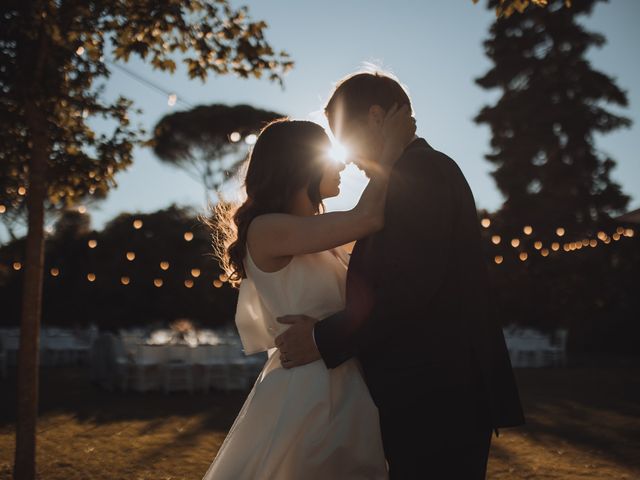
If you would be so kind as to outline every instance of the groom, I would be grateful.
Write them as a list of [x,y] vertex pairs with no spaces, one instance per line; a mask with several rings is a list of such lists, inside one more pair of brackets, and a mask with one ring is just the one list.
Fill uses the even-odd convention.
[[[460,169],[452,159],[431,147],[423,138],[414,138],[392,170],[387,193],[384,229],[355,243],[347,276],[346,309],[321,321],[300,315],[283,316],[279,321],[292,326],[275,340],[289,369],[322,358],[328,368],[335,368],[352,357],[359,358],[366,383],[379,410],[383,441],[391,479],[484,479],[492,432],[504,427],[523,424],[524,418],[502,331],[490,312],[487,271],[483,255],[477,213],[472,193]],[[358,73],[340,81],[325,109],[334,136],[351,150],[354,162],[366,172],[376,167],[374,160],[380,150],[383,115],[394,104],[411,104],[401,84],[381,73]]]

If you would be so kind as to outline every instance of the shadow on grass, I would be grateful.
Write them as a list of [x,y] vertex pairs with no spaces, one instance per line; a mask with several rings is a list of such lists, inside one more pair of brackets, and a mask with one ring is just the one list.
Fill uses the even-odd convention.
[[[39,415],[43,417],[58,414],[70,414],[79,422],[102,424],[114,422],[136,420],[149,422],[145,428],[150,430],[159,425],[168,417],[191,417],[196,415],[204,417],[203,429],[228,429],[248,392],[219,392],[201,393],[173,392],[167,395],[159,392],[132,392],[108,391],[89,382],[87,372],[82,368],[49,368],[41,370],[40,383]],[[0,381],[0,389],[4,392],[0,397],[0,427],[14,424],[16,416],[16,381],[15,372],[6,380]]]
[[[523,369],[516,372],[527,419],[527,426],[507,431],[525,437],[543,448],[558,448],[564,443],[586,452],[591,451],[616,463],[632,469],[640,469],[640,368],[636,367],[614,368]],[[168,419],[179,419],[181,427],[172,440],[171,449],[187,448],[198,441],[198,437],[214,432],[224,432],[230,427],[248,392],[200,394],[174,393],[167,395],[158,392],[138,393],[109,392],[89,383],[85,369],[52,369],[42,369],[41,376],[40,415],[44,418],[58,414],[71,415],[78,422],[97,427],[114,422],[143,421],[135,435],[147,435],[159,430]],[[12,428],[15,421],[16,392],[15,375],[0,382],[0,428]],[[492,448],[492,456],[513,465],[522,465],[522,460],[505,446],[495,442]],[[159,446],[146,452],[140,461],[147,462],[164,453],[166,446]],[[46,429],[58,427],[42,425]],[[84,434],[90,435],[91,427]]]
[[[640,468],[640,368],[626,368],[531,369],[516,370],[516,374],[528,424],[512,431],[527,435],[528,439],[544,447],[553,444],[557,446],[559,441],[585,451],[592,451],[619,464],[635,469]],[[518,465],[518,460],[506,449],[494,444],[492,455]]]

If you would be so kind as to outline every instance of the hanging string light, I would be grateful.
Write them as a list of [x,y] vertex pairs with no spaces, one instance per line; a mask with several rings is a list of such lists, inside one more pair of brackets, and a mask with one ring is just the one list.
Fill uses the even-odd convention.
[[[540,240],[536,240],[533,244],[534,248],[539,251],[542,257],[548,257],[552,251],[556,252],[562,249],[566,253],[581,250],[586,247],[595,248],[601,245],[609,245],[614,241],[618,241],[622,236],[631,237],[635,236],[635,231],[630,228],[626,228],[618,227],[614,233],[609,236],[606,232],[601,230],[596,233],[596,238],[586,238],[564,243],[562,246],[557,242],[551,243],[550,248],[543,248],[543,244]],[[520,251],[517,256],[520,260],[524,262],[530,257],[528,251]],[[494,263],[499,264],[503,263],[504,258],[500,255],[494,257]],[[521,243],[518,239],[513,239],[511,245],[516,249]],[[555,232],[565,235],[565,231]],[[494,243],[493,239],[494,235],[491,240]]]
[[[631,238],[635,236],[635,229],[619,226],[609,236],[606,231],[600,230],[596,233],[595,238],[585,238],[562,244],[553,241],[548,248],[544,248],[543,242],[539,240],[533,241],[533,248],[538,251],[542,257],[547,257],[553,252],[557,252],[561,249],[565,252],[573,252],[588,247],[595,248],[600,245],[608,245],[619,240],[624,237]],[[221,288],[229,279],[227,273],[222,273],[211,283],[214,288]],[[523,262],[529,259],[529,251],[519,251],[516,256]],[[493,245],[499,245],[502,241],[501,235],[493,234],[490,238]],[[190,268],[191,277],[197,278],[201,276],[202,272],[199,268]],[[510,243],[513,248],[519,248],[523,242],[517,237],[512,239]],[[161,269],[166,272],[170,267],[170,263],[162,259],[159,263]],[[185,241],[192,241],[194,237],[193,232],[187,231],[182,235]],[[505,260],[503,255],[495,255],[493,260],[496,265],[502,264]],[[137,257],[134,251],[128,251],[125,255],[128,261],[132,261]],[[143,225],[142,219],[135,219],[132,226],[136,229],[140,229]],[[22,270],[22,265],[20,261],[13,261],[12,268],[16,271]],[[123,285],[130,285],[131,279],[127,276],[122,276],[119,281]],[[531,235],[533,231],[533,226],[527,225],[523,229],[524,235]],[[88,239],[87,244],[91,249],[96,248],[98,241],[94,239]],[[567,231],[562,227],[558,227],[555,232],[557,236],[563,237]],[[51,276],[56,277],[60,274],[59,268],[53,266],[50,270]],[[159,278],[154,278],[153,283],[158,288],[164,285],[164,281]],[[491,223],[489,218],[482,218],[481,223],[484,228],[488,228]],[[194,282],[191,278],[184,281],[185,288],[193,288]],[[88,273],[86,277],[89,282],[93,282],[97,279],[95,273]]]
[[129,68],[117,62],[115,62],[109,59],[105,59],[105,63],[106,63],[118,69],[140,83],[158,92],[167,98],[167,102],[168,106],[173,106],[177,103],[180,103],[189,108],[194,108],[194,105],[190,102],[185,100],[182,96],[178,97],[178,95],[173,92],[171,92],[151,81]]

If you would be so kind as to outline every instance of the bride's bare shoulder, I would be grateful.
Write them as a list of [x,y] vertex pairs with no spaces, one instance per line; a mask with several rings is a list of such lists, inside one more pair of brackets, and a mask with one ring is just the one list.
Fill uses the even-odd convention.
[[266,233],[281,226],[285,222],[289,221],[292,215],[283,213],[266,213],[255,217],[250,223],[247,229],[248,235],[258,235]]

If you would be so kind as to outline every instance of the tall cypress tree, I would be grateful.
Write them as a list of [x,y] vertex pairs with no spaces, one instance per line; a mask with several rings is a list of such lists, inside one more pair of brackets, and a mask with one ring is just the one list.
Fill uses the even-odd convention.
[[[631,124],[629,119],[607,110],[608,105],[627,107],[626,93],[617,86],[613,78],[594,69],[584,55],[592,47],[601,47],[606,41],[601,34],[589,31],[577,21],[578,17],[590,14],[597,3],[607,0],[580,0],[567,9],[564,0],[550,0],[547,8],[532,8],[495,21],[484,44],[486,54],[495,65],[475,82],[485,89],[500,88],[502,95],[495,105],[484,107],[474,120],[478,123],[489,125],[492,131],[491,152],[485,157],[496,167],[492,174],[505,200],[498,217],[506,234],[521,232],[525,225],[533,225],[537,239],[548,240],[555,237],[557,228],[563,226],[569,238],[586,233],[608,222],[612,214],[620,212],[627,206],[628,198],[609,176],[616,162],[595,147],[594,133],[606,133]],[[499,0],[488,0],[488,8],[495,9]]]

